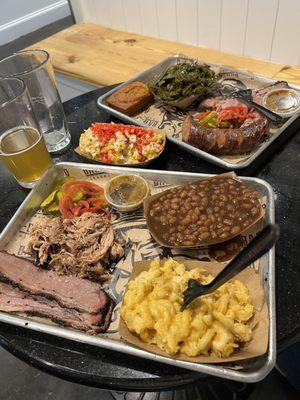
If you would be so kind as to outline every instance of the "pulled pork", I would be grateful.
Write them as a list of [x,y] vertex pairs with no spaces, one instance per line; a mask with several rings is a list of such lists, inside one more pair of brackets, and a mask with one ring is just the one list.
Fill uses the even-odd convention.
[[117,238],[109,220],[107,220],[95,213],[85,213],[81,216],[74,219],[62,219],[62,217],[47,217],[39,220],[31,229],[29,245],[31,251],[36,257],[36,264],[41,267],[54,270],[60,274],[73,275],[83,278],[87,278],[99,281],[106,280],[109,276],[108,269],[111,263],[124,255],[123,242]]

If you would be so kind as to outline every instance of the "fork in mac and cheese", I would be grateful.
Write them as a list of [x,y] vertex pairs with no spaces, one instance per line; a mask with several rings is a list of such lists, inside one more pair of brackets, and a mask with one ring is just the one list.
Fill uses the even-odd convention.
[[214,292],[196,299],[187,309],[181,312],[181,306],[183,302],[183,293],[187,286],[189,278],[197,279],[201,284],[207,284],[213,279],[213,275],[207,275],[202,268],[187,270],[184,265],[172,259],[164,262],[157,260],[151,262],[149,270],[142,272],[133,280],[129,282],[124,298],[121,310],[121,316],[130,331],[138,335],[142,341],[156,345],[168,354],[173,355],[181,353],[191,357],[202,354],[207,355],[211,354],[221,357],[227,357],[243,343],[252,340],[252,331],[249,325],[249,321],[254,314],[254,308],[247,287],[241,281],[233,280],[226,283]]

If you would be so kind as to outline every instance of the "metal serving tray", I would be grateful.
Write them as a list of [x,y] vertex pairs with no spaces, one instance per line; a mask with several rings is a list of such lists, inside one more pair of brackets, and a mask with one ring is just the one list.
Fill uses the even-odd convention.
[[[103,336],[93,336],[70,329],[35,321],[29,318],[24,318],[0,312],[0,321],[72,340],[97,346],[164,363],[210,375],[233,380],[247,382],[256,382],[262,380],[274,367],[276,356],[276,324],[275,301],[275,255],[274,248],[261,259],[260,275],[261,283],[264,289],[269,311],[269,346],[266,354],[262,356],[243,363],[243,369],[230,369],[223,366],[210,364],[202,364],[177,360],[148,352],[135,347],[120,340],[109,339]],[[65,162],[57,164],[47,171],[40,181],[23,202],[1,234],[0,239],[0,250],[4,249],[28,219],[32,217],[39,208],[41,202],[50,192],[56,180],[64,176],[66,168],[72,171],[83,171],[87,177],[99,172],[110,173],[136,173],[149,180],[162,180],[170,184],[181,184],[205,178],[213,175],[165,171],[124,168],[109,166]],[[267,199],[265,213],[266,222],[274,223],[275,217],[274,193],[270,185],[262,179],[247,177],[239,178]]]
[[[229,162],[215,155],[210,154],[180,140],[168,135],[168,139],[180,147],[189,152],[214,164],[229,170],[235,170],[244,168],[248,166],[280,135],[285,131],[292,122],[298,118],[300,114],[297,114],[290,118],[267,140],[248,158],[238,163]],[[134,117],[130,117],[112,108],[106,103],[106,99],[119,88],[133,81],[139,81],[147,83],[156,75],[181,60],[192,59],[181,55],[175,55],[167,58],[150,68],[142,72],[98,98],[97,105],[120,119],[130,123],[146,127],[152,127],[137,121]],[[265,86],[276,83],[277,81],[267,78],[259,76],[243,71],[211,63],[197,59],[198,62],[218,68],[221,68],[223,74],[225,72],[237,73],[249,79],[265,84]],[[291,85],[292,88],[300,90],[300,88]]]

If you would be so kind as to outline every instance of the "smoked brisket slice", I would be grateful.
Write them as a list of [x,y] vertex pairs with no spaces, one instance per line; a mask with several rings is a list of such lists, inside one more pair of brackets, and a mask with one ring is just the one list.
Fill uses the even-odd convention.
[[[101,332],[105,332],[109,327],[113,310],[114,310],[115,304],[115,303],[110,297],[105,310],[102,314],[101,325]],[[99,329],[98,332],[100,332]]]
[[46,297],[50,300],[54,300],[59,303],[62,307],[76,310],[88,313],[98,313],[106,308],[109,297],[99,286],[99,284],[73,276],[64,276],[59,275],[54,271],[50,271],[37,268],[32,262],[26,259],[15,256],[5,252],[0,252],[0,281],[12,284],[22,290],[28,292],[33,295],[41,295]]
[[64,308],[54,301],[49,300],[40,296],[32,296],[15,288],[8,284],[0,283],[0,311],[12,313],[34,315],[49,318],[55,322],[81,330],[92,330],[97,329],[97,326],[92,326],[98,324],[101,319],[101,315],[97,314],[81,313],[77,310]]
[[21,315],[36,316],[47,318],[58,324],[71,327],[75,329],[82,330],[91,333],[97,333],[106,331],[109,325],[112,311],[115,303],[109,298],[106,306],[104,310],[96,314],[91,314],[75,310],[62,307],[55,301],[42,296],[35,296],[11,286],[11,285],[0,282],[0,311]]

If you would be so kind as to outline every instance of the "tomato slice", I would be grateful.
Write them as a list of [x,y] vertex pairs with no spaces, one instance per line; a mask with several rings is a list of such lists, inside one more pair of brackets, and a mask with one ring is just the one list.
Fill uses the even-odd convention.
[[103,192],[103,188],[100,186],[92,182],[81,180],[71,181],[65,183],[62,187],[63,192],[67,194],[69,194],[69,192],[72,188],[72,192],[76,187],[76,190],[80,190],[84,193],[92,193]]
[[74,205],[72,199],[69,195],[64,195],[59,201],[59,208],[63,218],[67,219],[71,219],[74,217],[73,210],[72,212],[73,208]]
[[92,206],[101,207],[101,202],[99,198],[95,197],[90,197],[92,198],[88,198],[87,201],[90,207],[92,204]]
[[61,190],[65,193],[67,193],[70,187],[74,185],[76,181],[72,179],[72,180],[67,181],[67,182],[62,185]]
[[107,205],[106,201],[104,197],[104,191],[102,187],[92,182],[81,180],[72,180],[65,183],[62,187],[62,191],[63,195],[59,202],[59,208],[62,215],[64,219],[70,219],[81,216],[84,212],[97,212],[102,211],[107,214],[106,210],[102,208]]
[[84,212],[89,211],[90,211],[90,207],[88,202],[85,200],[81,200],[75,205],[77,206],[73,207],[72,212],[75,218],[76,217],[82,215]]

